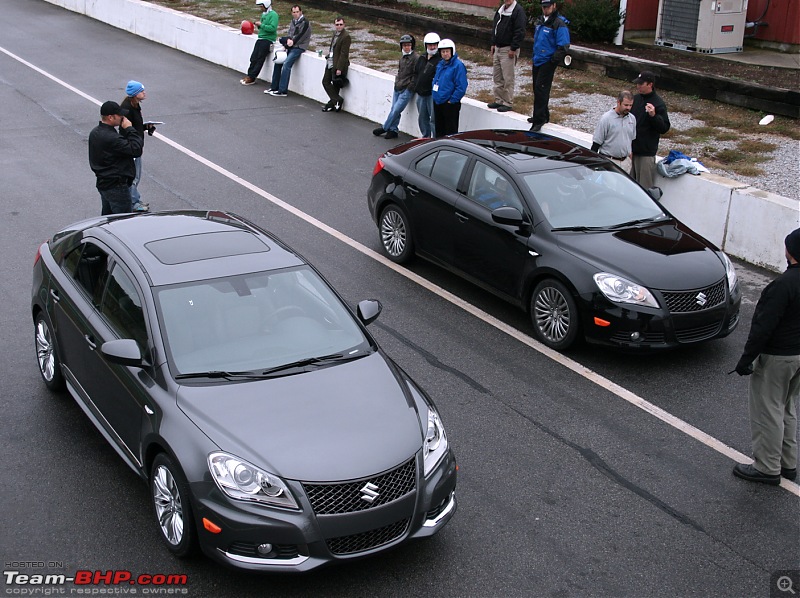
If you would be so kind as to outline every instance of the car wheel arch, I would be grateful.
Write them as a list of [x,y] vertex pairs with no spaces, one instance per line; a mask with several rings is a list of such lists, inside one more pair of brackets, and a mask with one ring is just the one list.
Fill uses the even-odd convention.
[[545,279],[552,278],[565,285],[572,295],[572,297],[578,304],[579,294],[576,288],[570,280],[560,272],[556,270],[546,269],[534,273],[526,280],[523,291],[523,305],[526,312],[530,312],[530,306],[533,292],[537,285]]

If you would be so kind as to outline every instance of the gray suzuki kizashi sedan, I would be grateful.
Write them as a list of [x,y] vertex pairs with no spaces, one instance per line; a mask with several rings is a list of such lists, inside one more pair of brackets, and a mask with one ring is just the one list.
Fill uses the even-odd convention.
[[33,272],[32,313],[38,363],[45,385],[53,391],[65,388],[126,463],[149,484],[153,512],[167,549],[181,557],[200,549],[209,556],[229,566],[265,571],[300,571],[377,553],[408,540],[436,534],[455,513],[456,462],[435,404],[378,346],[365,328],[382,310],[379,301],[363,300],[352,310],[312,265],[276,237],[235,214],[210,211],[185,211],[95,218],[66,227],[39,248]]

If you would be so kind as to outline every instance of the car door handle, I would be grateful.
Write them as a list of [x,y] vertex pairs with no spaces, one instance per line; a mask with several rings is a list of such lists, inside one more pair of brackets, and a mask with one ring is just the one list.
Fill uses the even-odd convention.
[[54,301],[59,302],[60,300],[60,296],[57,290],[51,288],[50,290],[50,294]]
[[406,184],[406,190],[412,195],[418,195],[420,192],[419,188],[416,187],[412,185]]
[[96,344],[93,337],[89,335],[84,335],[84,338],[91,348],[92,350],[96,349]]
[[458,219],[461,223],[467,222],[469,220],[468,216],[458,212],[454,213]]

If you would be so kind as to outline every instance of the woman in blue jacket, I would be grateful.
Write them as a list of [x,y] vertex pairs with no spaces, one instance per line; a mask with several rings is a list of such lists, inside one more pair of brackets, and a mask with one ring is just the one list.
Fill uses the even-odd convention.
[[454,42],[449,39],[440,40],[439,47],[441,59],[437,66],[433,81],[432,94],[434,103],[435,133],[437,137],[457,133],[459,126],[459,117],[461,105],[461,100],[465,94],[468,84],[466,72],[466,68],[456,54]]

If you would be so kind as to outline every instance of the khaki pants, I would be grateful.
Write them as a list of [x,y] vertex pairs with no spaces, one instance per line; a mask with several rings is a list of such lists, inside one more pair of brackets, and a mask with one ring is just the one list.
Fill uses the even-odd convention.
[[655,156],[646,156],[634,155],[630,175],[646,189],[653,187],[656,183],[656,173]]
[[622,160],[619,160],[615,158],[606,156],[607,157],[627,173],[629,174],[631,173],[632,163],[631,157],[629,156]]
[[751,423],[752,445],[755,468],[762,473],[769,475],[778,475],[781,468],[793,469],[797,467],[798,450],[797,441],[797,407],[800,394],[800,356],[780,356],[761,354],[754,363],[754,371],[750,379],[749,390],[749,407]]
[[515,65],[520,53],[520,49],[517,49],[513,58],[508,57],[510,46],[496,47],[493,57],[493,70],[494,94],[496,102],[511,107],[513,104],[515,89]]

